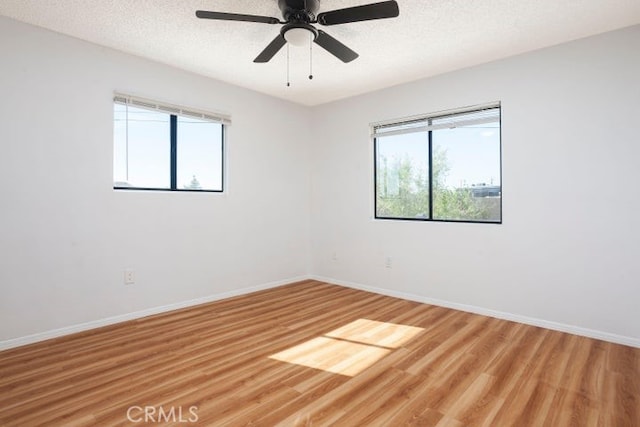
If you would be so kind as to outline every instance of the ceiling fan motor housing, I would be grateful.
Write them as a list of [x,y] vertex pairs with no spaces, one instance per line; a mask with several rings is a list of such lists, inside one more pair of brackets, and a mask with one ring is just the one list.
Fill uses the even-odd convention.
[[308,23],[316,20],[316,14],[319,9],[319,0],[278,0],[279,7],[282,12],[284,20],[288,22],[303,22]]

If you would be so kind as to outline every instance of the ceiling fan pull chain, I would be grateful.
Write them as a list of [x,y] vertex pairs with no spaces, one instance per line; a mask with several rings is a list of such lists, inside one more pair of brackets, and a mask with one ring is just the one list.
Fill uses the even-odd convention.
[[312,80],[313,78],[313,71],[312,54],[313,38],[313,34],[310,33],[310,57],[309,55],[310,63],[310,69],[309,80]]
[[289,87],[290,87],[290,62],[289,47],[289,43],[287,43],[287,81],[286,86]]

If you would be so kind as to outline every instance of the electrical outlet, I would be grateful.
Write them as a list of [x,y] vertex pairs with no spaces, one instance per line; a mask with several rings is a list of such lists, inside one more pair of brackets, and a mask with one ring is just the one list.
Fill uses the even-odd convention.
[[392,268],[392,258],[390,256],[386,256],[388,257],[385,257],[385,268]]
[[135,271],[132,269],[125,269],[124,274],[124,283],[127,285],[134,284],[135,282]]
[[335,250],[332,254],[332,259],[333,261],[337,261],[338,260],[338,256],[336,251]]

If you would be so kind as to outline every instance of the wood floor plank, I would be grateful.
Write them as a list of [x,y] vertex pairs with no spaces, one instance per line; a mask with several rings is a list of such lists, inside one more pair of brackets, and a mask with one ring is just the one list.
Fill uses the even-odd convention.
[[[619,345],[464,312],[384,296],[310,280],[118,324],[0,352],[0,426],[128,426],[140,424],[127,418],[127,412],[139,418],[151,414],[149,422],[169,425],[260,426],[582,426],[636,427],[640,425],[640,349]],[[189,408],[196,408],[197,422],[188,423]]]

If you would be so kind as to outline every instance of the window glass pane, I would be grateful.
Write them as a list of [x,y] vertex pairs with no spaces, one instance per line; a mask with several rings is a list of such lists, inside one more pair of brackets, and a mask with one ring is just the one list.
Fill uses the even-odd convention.
[[170,116],[167,114],[114,103],[114,187],[158,188],[165,189],[170,188]]
[[501,222],[501,182],[500,159],[500,126],[499,121],[432,131],[433,151],[433,219]]
[[222,191],[222,124],[184,117],[178,117],[177,143],[177,189],[210,190]]
[[428,132],[418,132],[406,134],[376,138],[376,217],[383,218],[428,218],[429,212],[429,175]]

